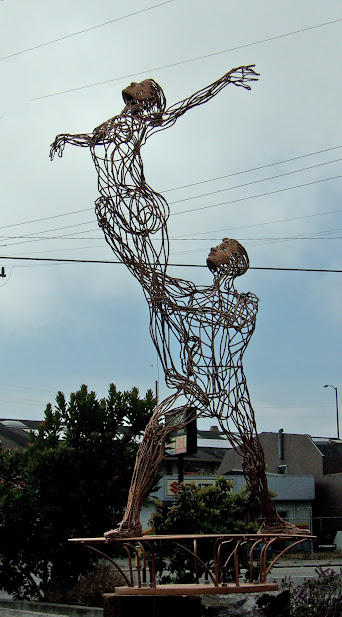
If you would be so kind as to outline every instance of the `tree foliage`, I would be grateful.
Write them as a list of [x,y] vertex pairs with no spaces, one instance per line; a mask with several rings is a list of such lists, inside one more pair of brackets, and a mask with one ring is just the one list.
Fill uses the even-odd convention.
[[[257,504],[252,499],[247,490],[242,490],[236,493],[233,492],[233,482],[222,477],[217,479],[215,485],[198,488],[195,483],[189,485],[180,484],[175,503],[170,508],[165,508],[161,502],[157,502],[157,511],[153,516],[151,521],[157,534],[186,534],[255,533],[259,526],[254,520],[260,515]],[[188,558],[180,548],[175,548],[170,552],[166,552],[158,564],[158,568],[164,582],[171,581],[186,583],[194,582],[193,558]],[[205,563],[210,563],[212,556],[212,543],[202,540],[199,546],[201,551],[200,556]]]
[[97,558],[88,551],[67,542],[70,537],[96,537],[114,526],[120,519],[127,495],[139,440],[154,408],[155,400],[151,391],[147,392],[145,398],[140,398],[137,388],[121,393],[111,384],[106,398],[99,399],[84,385],[67,400],[62,392],[57,393],[55,408],[48,404],[45,411],[45,417],[36,434],[31,433],[28,445],[23,452],[0,450],[0,586],[18,599],[47,599],[53,589],[71,587],[83,575],[94,568]]

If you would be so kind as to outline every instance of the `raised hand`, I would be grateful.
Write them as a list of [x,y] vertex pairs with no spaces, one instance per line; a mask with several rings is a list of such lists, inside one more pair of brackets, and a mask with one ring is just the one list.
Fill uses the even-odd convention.
[[243,66],[233,69],[226,74],[225,77],[229,83],[232,83],[237,86],[241,86],[248,90],[252,89],[248,84],[248,82],[258,81],[259,74],[254,70],[255,65],[246,65],[248,66]]
[[66,136],[61,134],[56,137],[50,148],[50,158],[52,161],[54,157],[56,153],[57,153],[59,157],[62,157],[66,142]]

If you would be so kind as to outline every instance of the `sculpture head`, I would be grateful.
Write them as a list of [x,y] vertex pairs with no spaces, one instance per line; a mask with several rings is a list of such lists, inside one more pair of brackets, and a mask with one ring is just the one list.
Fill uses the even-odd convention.
[[125,103],[128,106],[138,106],[147,110],[154,109],[159,112],[164,112],[166,105],[166,99],[163,91],[160,85],[152,79],[146,79],[139,83],[133,82],[121,92]]
[[249,269],[249,260],[247,252],[241,244],[236,239],[223,238],[222,243],[211,249],[207,259],[207,267],[213,272],[219,275],[225,274],[234,278],[242,275]]

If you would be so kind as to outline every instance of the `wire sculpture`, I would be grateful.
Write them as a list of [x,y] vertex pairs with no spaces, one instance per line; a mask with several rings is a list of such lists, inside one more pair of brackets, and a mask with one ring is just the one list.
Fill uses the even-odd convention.
[[51,145],[50,159],[57,153],[61,158],[66,143],[89,148],[98,174],[98,188],[100,196],[95,203],[96,216],[107,241],[115,254],[139,282],[149,307],[151,336],[163,368],[167,386],[174,391],[169,397],[157,404],[138,451],[125,514],[118,528],[105,533],[106,538],[141,536],[140,508],[154,480],[164,453],[165,442],[169,433],[184,426],[185,410],[196,406],[198,416],[215,418],[233,447],[243,455],[243,469],[249,491],[258,499],[263,517],[263,530],[298,533],[298,529],[280,519],[268,492],[263,451],[257,437],[255,418],[244,373],[242,359],[255,327],[258,305],[258,298],[253,293],[238,293],[234,286],[235,278],[244,274],[249,266],[249,259],[244,247],[235,240],[226,238],[209,252],[207,264],[213,275],[213,285],[200,287],[189,281],[172,277],[167,272],[169,253],[168,228],[169,206],[163,196],[152,189],[145,179],[141,148],[152,134],[170,127],[187,111],[210,100],[229,84],[251,90],[249,83],[259,79],[253,65],[236,67],[213,83],[167,109],[163,89],[151,78],[138,83],[133,82],[122,92],[125,106],[121,113],[95,128],[92,134],[60,134]]

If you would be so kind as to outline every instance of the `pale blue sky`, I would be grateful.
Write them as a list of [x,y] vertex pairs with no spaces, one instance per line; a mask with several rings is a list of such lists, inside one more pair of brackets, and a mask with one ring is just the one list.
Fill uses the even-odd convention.
[[[215,80],[234,66],[254,63],[261,76],[250,92],[232,87],[224,89],[214,100],[184,116],[173,128],[155,135],[143,151],[147,181],[159,192],[193,183],[192,187],[166,193],[173,215],[170,219],[171,262],[185,265],[169,272],[208,285],[212,277],[207,269],[186,268],[186,264],[204,264],[209,248],[225,236],[236,237],[247,248],[252,266],[342,269],[342,247],[341,162],[342,157],[340,60],[342,48],[342,9],[339,0],[242,1],[237,3],[219,0],[175,0],[163,3],[133,0],[122,3],[105,0],[89,1],[3,0],[0,4],[0,70],[2,89],[0,108],[1,239],[0,256],[106,260],[114,258],[97,227],[92,205],[97,196],[96,174],[88,150],[67,147],[62,160],[48,161],[49,146],[58,132],[85,133],[123,109],[121,91],[130,81],[151,77],[163,86],[169,106]],[[84,383],[103,396],[112,380],[120,390],[137,385],[142,393],[158,379],[157,356],[149,339],[147,310],[139,287],[122,265],[70,264],[0,260],[0,266],[5,266],[8,278],[0,279],[1,362],[0,387],[0,417],[41,418],[46,404],[60,388],[67,395]],[[334,390],[322,388],[326,382],[341,388],[341,274],[251,270],[236,282],[239,290],[256,292],[260,299],[257,327],[245,357],[245,367],[259,431],[283,429],[315,435],[336,435]],[[268,165],[273,166],[201,184],[196,183]],[[107,22],[113,22],[74,36],[67,36]],[[184,211],[220,203],[225,204],[193,212]],[[168,394],[159,373],[161,396]],[[288,163],[272,165],[277,162],[304,156]],[[197,199],[171,204],[195,195]],[[224,188],[226,192],[202,196]]]

